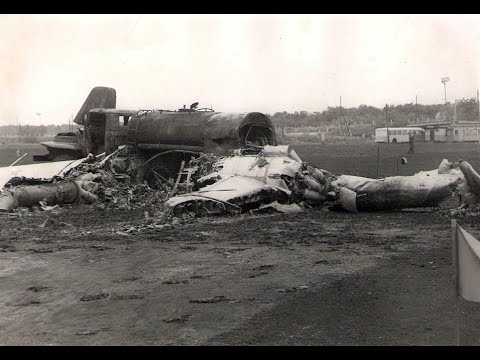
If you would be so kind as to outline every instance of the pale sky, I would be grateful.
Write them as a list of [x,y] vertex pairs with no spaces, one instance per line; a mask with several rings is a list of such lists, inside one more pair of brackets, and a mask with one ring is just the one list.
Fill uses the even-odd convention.
[[382,107],[387,104],[414,103],[416,94],[420,104],[444,103],[444,90],[441,77],[450,77],[447,87],[447,100],[475,97],[480,84],[480,15],[193,15],[64,15],[5,15],[0,15],[0,125],[14,124],[18,115],[20,124],[61,124],[77,113],[91,89],[96,86],[114,87],[117,92],[117,108],[152,108],[175,109],[198,101],[200,107],[212,106],[217,111],[258,111],[272,114],[278,111],[321,111],[330,106],[338,106],[340,95],[344,107],[355,107],[364,104]]

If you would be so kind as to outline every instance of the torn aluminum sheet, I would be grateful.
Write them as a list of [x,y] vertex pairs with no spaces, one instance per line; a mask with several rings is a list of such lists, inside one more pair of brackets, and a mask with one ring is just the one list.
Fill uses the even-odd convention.
[[71,169],[77,166],[86,160],[88,158],[83,158],[78,160],[74,160],[44,163],[4,167],[0,167],[0,189],[4,187],[9,180],[15,177],[20,177],[40,179],[47,179],[62,175]]
[[346,210],[355,212],[359,211],[390,210],[406,208],[438,206],[440,202],[453,195],[456,190],[458,185],[462,182],[463,176],[457,169],[453,169],[445,171],[437,169],[425,172],[420,172],[411,176],[399,176],[389,177],[382,179],[374,179],[355,176],[343,175],[331,183],[339,194],[340,205]]
[[[314,202],[322,202],[325,198],[329,188],[326,184],[331,182],[324,179],[325,175],[331,173],[319,171],[313,174],[314,167],[304,164],[292,148],[288,146],[264,146],[257,155],[236,155],[222,159],[212,166],[215,170],[210,174],[198,180],[200,184],[209,184],[192,193],[179,195],[167,201],[167,205],[176,211],[200,211],[204,209],[208,213],[237,212],[255,209],[262,205],[277,201],[281,204],[285,204],[307,200]],[[242,154],[241,150],[235,153]],[[203,209],[208,204],[209,208]]]

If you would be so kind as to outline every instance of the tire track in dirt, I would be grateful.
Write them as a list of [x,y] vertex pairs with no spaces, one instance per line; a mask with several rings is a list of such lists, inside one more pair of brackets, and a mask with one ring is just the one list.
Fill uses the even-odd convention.
[[[266,312],[261,313],[238,328],[209,340],[206,345],[453,345],[454,315],[452,309],[451,286],[451,250],[448,246],[423,252],[406,252],[389,260],[383,260],[378,266],[356,274],[332,281],[330,285],[314,291],[289,295],[283,303]],[[477,330],[477,325],[480,320],[480,304],[461,301],[461,340],[463,345],[480,345],[480,336]]]

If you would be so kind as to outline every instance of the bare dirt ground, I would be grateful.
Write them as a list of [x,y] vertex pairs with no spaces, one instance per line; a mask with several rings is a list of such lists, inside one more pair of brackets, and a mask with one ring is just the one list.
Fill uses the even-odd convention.
[[[449,345],[453,343],[455,317],[452,308],[452,284],[450,220],[442,213],[425,211],[411,212],[403,211],[360,213],[334,212],[320,208],[297,214],[250,215],[203,218],[128,235],[121,229],[145,223],[143,210],[101,210],[85,205],[64,206],[54,217],[61,222],[42,227],[44,213],[24,212],[19,217],[1,216],[0,221],[0,344],[8,345]],[[312,144],[292,145],[302,159],[334,173],[376,177],[377,144],[367,143],[330,145]],[[398,166],[400,174],[405,175],[436,168],[443,158],[468,160],[475,168],[480,169],[479,144],[416,144],[416,154],[408,156],[408,164]],[[460,305],[461,344],[480,345],[480,304],[462,301]],[[380,145],[379,177],[397,174],[396,160],[407,153],[408,145]],[[466,230],[480,238],[477,216],[458,220]],[[0,148],[1,166],[11,162],[10,148]]]

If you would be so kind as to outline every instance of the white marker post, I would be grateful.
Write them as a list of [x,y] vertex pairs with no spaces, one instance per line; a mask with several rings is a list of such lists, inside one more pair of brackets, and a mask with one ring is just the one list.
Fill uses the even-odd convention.
[[460,346],[460,333],[459,318],[458,287],[458,243],[457,224],[456,219],[451,219],[452,239],[452,264],[453,270],[452,277],[453,283],[452,300],[453,312],[455,317],[454,322],[454,346]]

